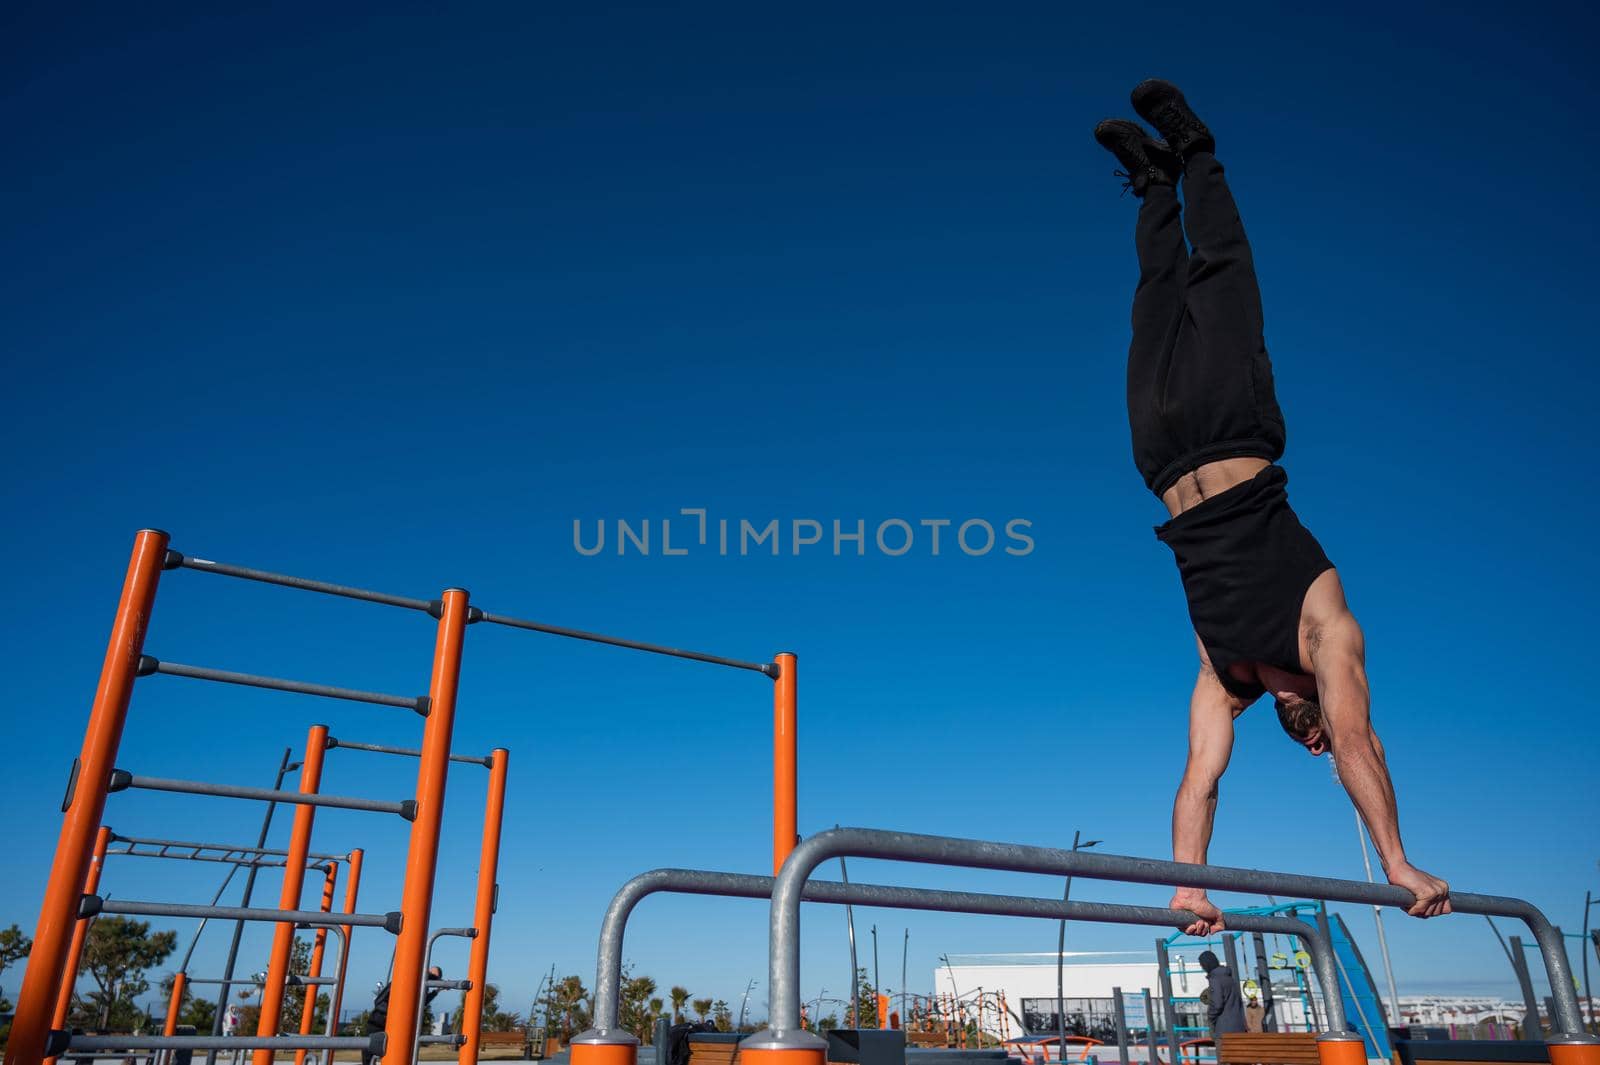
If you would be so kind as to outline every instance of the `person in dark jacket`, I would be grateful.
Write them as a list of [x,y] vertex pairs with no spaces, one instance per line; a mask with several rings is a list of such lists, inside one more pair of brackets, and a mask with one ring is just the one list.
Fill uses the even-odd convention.
[[[387,1020],[387,1013],[392,983],[386,982],[376,992],[372,1009],[369,1013],[365,1026],[365,1034],[370,1035],[384,1031]],[[421,1010],[426,1011],[441,990],[441,988],[426,988]],[[379,1057],[364,1049],[361,1055],[362,1065],[374,1065]],[[442,969],[438,966],[431,966],[427,974],[429,980],[442,980]]]
[[1247,1030],[1241,988],[1237,977],[1229,967],[1220,963],[1214,952],[1207,950],[1199,955],[1199,963],[1206,972],[1208,984],[1208,1018],[1214,1036]]

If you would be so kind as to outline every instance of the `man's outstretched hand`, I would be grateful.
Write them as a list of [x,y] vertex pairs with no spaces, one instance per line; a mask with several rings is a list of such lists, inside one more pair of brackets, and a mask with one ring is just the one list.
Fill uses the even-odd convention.
[[1169,904],[1169,908],[1191,911],[1199,919],[1179,928],[1187,934],[1194,936],[1208,936],[1223,930],[1223,913],[1210,902],[1204,891],[1193,889],[1180,889],[1175,894]]
[[1407,911],[1410,915],[1421,918],[1428,918],[1450,913],[1452,909],[1449,897],[1449,884],[1407,863],[1398,865],[1387,871],[1387,877],[1390,883],[1410,891],[1417,900]]

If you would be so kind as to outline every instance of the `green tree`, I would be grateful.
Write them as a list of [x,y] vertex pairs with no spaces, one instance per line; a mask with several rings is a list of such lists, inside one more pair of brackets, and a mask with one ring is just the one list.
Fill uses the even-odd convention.
[[713,1005],[713,999],[709,998],[694,999],[691,1003],[691,1007],[698,1016],[699,1021],[704,1022],[707,1020]]
[[728,1032],[733,1030],[733,1020],[731,1009],[726,1001],[718,999],[714,1002],[711,1009],[713,1021],[720,1032]]
[[[480,1017],[480,1031],[495,1032],[513,1031],[523,1028],[526,1022],[520,1013],[502,1011],[499,1006],[500,988],[492,982],[485,982]],[[451,1015],[451,1026],[453,1031],[459,1032],[463,1030],[465,1002],[462,1002]]]
[[545,994],[534,1003],[535,1011],[542,1013],[544,1020],[543,1031],[545,1038],[555,1038],[566,1042],[575,1034],[589,1027],[592,1022],[592,995],[584,986],[581,978],[576,975],[568,975],[553,982]]
[[[193,1026],[198,1033],[209,1034],[215,1015],[215,1002],[196,996],[193,986],[186,985],[178,1019],[178,1024]],[[174,974],[169,974],[162,979],[159,988],[162,1003],[169,1003],[174,980]]]
[[620,990],[619,1019],[620,1026],[643,1042],[647,1039],[653,1027],[655,1015],[651,1007],[651,1000],[657,990],[657,983],[648,976],[635,977],[625,970]]
[[149,923],[118,916],[105,916],[94,919],[86,939],[80,967],[94,980],[96,990],[76,999],[72,1019],[77,1026],[114,1031],[133,1031],[146,1027],[148,1015],[134,1001],[151,989],[145,972],[166,959],[176,946],[177,934],[172,931],[151,934]]
[[672,1022],[676,1024],[681,1023],[683,1010],[691,997],[692,992],[681,986],[672,986],[669,992],[672,1005]]

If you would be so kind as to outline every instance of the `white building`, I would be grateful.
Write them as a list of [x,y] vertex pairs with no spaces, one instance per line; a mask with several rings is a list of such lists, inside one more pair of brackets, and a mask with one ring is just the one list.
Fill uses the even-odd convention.
[[[933,973],[935,992],[946,1001],[961,1002],[965,1017],[976,1022],[982,1013],[982,1029],[998,1038],[1057,1031],[1057,955],[1053,952],[992,955],[951,955]],[[1068,1030],[1114,1043],[1116,1028],[1114,989],[1121,988],[1127,1025],[1137,1038],[1145,1031],[1144,992],[1149,990],[1157,1030],[1164,1033],[1167,1027],[1161,999],[1161,976],[1154,951],[1136,952],[1067,952],[1061,978],[1061,993]],[[1169,955],[1173,996],[1177,1005],[1181,1039],[1201,1035],[1206,1022],[1200,995],[1208,985],[1198,961],[1199,950],[1174,949]],[[1309,1007],[1320,1011],[1322,1002],[1306,989],[1313,986],[1303,970],[1291,967],[1272,971],[1274,1011],[1282,1029],[1306,1030]],[[1251,966],[1242,966],[1247,996],[1255,983]],[[981,997],[985,1003],[981,1011],[976,1004]],[[1004,1002],[1004,1018],[998,1007]]]

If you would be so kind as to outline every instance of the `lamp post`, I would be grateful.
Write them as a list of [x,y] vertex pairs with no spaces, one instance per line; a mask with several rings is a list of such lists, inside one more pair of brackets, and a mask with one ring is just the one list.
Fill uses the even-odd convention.
[[[1067,922],[1064,917],[1059,923],[1057,973],[1057,994],[1056,998],[1058,1039],[1057,1052],[1058,1061],[1064,1061],[1065,1029],[1064,1002],[1064,959],[1065,935]],[[1081,841],[1081,830],[1075,830],[1071,850],[1075,852],[1101,844],[1102,840]],[[1063,901],[1069,901],[1072,882],[1070,874],[1065,881]]]
[[745,1019],[748,999],[750,993],[756,985],[757,981],[752,979],[748,982],[741,1001],[741,1007],[737,1024],[735,1029],[742,1031]]

